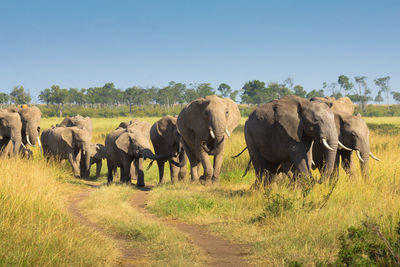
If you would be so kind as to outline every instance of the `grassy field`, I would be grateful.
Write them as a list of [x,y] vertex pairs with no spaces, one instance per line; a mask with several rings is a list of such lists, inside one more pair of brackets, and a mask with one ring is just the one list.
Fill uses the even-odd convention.
[[[213,234],[246,246],[250,249],[247,258],[251,264],[273,266],[284,266],[293,260],[309,266],[321,262],[331,262],[336,259],[340,246],[339,236],[350,226],[359,226],[367,217],[377,223],[386,236],[395,238],[396,224],[400,219],[400,159],[395,156],[400,154],[400,117],[365,118],[371,129],[370,141],[372,152],[380,158],[380,162],[370,161],[370,178],[366,182],[358,174],[351,179],[341,171],[338,183],[327,200],[332,187],[328,182],[311,188],[308,183],[290,185],[286,178],[279,178],[264,192],[254,192],[249,189],[256,176],[250,171],[245,178],[241,177],[249,159],[247,152],[235,160],[230,158],[245,147],[243,132],[244,119],[228,141],[222,170],[220,186],[205,187],[187,182],[175,185],[168,184],[157,187],[150,192],[149,211],[161,217],[178,219],[190,223],[203,225]],[[0,265],[47,265],[90,266],[114,264],[119,254],[112,240],[89,231],[84,227],[76,224],[67,213],[65,206],[69,195],[85,188],[87,181],[71,178],[70,166],[44,162],[35,149],[35,161],[13,160],[0,160],[6,179],[0,179],[0,205],[8,208],[0,210]],[[136,193],[136,188],[119,185],[97,188],[80,207],[89,218],[111,232],[126,236],[133,246],[141,246],[148,257],[148,265],[186,265],[191,262],[195,265],[200,265],[208,260],[198,248],[193,246],[185,235],[147,218],[135,211],[128,203],[131,195]],[[127,118],[94,119],[92,143],[104,143],[105,136]],[[156,185],[158,178],[157,167],[155,163],[145,174],[145,182]],[[42,130],[59,122],[60,118],[46,118],[41,121]],[[93,167],[91,179],[100,185],[106,181],[106,164],[103,164],[102,176],[95,181]],[[158,118],[142,118],[152,123]]]

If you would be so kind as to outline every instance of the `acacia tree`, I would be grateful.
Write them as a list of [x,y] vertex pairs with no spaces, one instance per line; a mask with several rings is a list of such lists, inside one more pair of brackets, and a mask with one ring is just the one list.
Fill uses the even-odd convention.
[[398,92],[392,91],[391,93],[393,97],[396,101],[398,103],[400,103],[400,92]]
[[231,87],[227,84],[225,83],[221,83],[218,87],[217,89],[220,93],[222,97],[229,97],[232,91]]
[[366,109],[366,105],[369,99],[370,99],[369,95],[371,92],[371,90],[369,89],[366,81],[367,77],[365,76],[355,76],[354,78],[357,85],[357,87],[354,87],[355,89],[356,94],[355,95],[358,99],[358,100],[361,104],[362,110],[365,111]]
[[384,101],[383,97],[381,96],[381,92],[380,90],[374,100],[376,102],[379,104]]
[[390,84],[389,86],[390,76],[386,76],[384,77],[375,79],[374,81],[375,85],[379,87],[380,88],[380,92],[384,92],[386,95],[387,104],[389,105],[389,96],[391,89]]
[[31,99],[31,97],[27,92],[26,94],[25,90],[23,86],[15,86],[10,94],[11,101],[15,104],[17,105],[22,104],[26,104],[30,103]]
[[296,87],[295,85],[293,89],[294,91],[294,95],[299,96],[305,98],[306,98],[307,93],[304,89],[304,87],[300,85],[296,85]]
[[7,104],[8,103],[10,98],[8,94],[4,93],[0,93],[0,102],[1,106],[0,108],[2,108],[3,104]]

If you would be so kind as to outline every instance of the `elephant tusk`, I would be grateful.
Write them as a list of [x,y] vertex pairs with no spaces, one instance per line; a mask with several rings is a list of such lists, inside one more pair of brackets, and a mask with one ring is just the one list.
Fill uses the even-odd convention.
[[359,159],[361,163],[364,163],[364,161],[361,156],[360,153],[360,151],[358,150],[356,150],[356,154]]
[[25,145],[24,145],[22,141],[21,144],[25,149],[27,149]]
[[374,155],[373,154],[372,152],[369,153],[370,157],[371,157],[377,161],[379,161],[381,160]]
[[311,163],[313,166],[316,166],[315,162],[312,160]]
[[39,137],[38,135],[37,139],[40,150],[40,152],[43,156],[43,152],[41,142]]
[[342,148],[349,151],[351,151],[353,150],[345,146],[338,140],[338,145]]
[[35,145],[32,145],[32,143],[30,141],[28,133],[26,136],[27,142],[30,146],[35,147]]
[[226,127],[226,133],[228,137],[230,137],[230,133],[228,129]]
[[215,139],[215,135],[212,129],[213,128],[209,128],[210,136],[211,134],[212,139]]
[[322,138],[322,142],[324,146],[328,149],[332,151],[334,151],[334,149],[329,146],[326,139],[324,138]]

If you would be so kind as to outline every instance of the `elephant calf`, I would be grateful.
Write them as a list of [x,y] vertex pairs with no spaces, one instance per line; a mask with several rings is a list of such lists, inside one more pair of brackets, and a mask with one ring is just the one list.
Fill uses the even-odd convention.
[[102,160],[106,158],[106,155],[105,146],[101,144],[91,144],[90,147],[90,165],[96,164],[96,177],[97,179],[100,175],[100,174],[102,167]]

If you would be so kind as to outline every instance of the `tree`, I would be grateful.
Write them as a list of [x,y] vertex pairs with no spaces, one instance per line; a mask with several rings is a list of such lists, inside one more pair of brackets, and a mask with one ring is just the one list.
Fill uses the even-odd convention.
[[391,93],[393,97],[396,101],[398,103],[400,103],[400,92],[398,92],[392,91]]
[[10,94],[11,101],[15,104],[17,105],[22,104],[26,104],[30,103],[31,99],[31,97],[27,92],[26,94],[25,90],[23,86],[15,86]]
[[185,102],[188,103],[189,103],[194,100],[198,98],[199,98],[199,96],[197,92],[194,88],[190,88],[188,89],[184,92],[184,93],[183,97]]
[[370,89],[369,89],[366,81],[367,77],[365,76],[355,76],[354,78],[356,83],[358,87],[357,88],[355,87],[356,96],[358,96],[359,101],[357,101],[361,103],[362,110],[365,111],[367,102],[371,99],[369,96],[370,92],[371,93]]
[[[331,97],[340,98],[343,96],[340,91],[340,89],[337,92],[336,88],[338,84],[333,82],[331,83],[329,83],[323,82],[323,88],[325,92],[331,92]],[[338,87],[340,88],[342,87]]]
[[292,90],[294,89],[294,83],[293,78],[289,76],[289,77],[286,78],[286,80],[284,80],[284,85],[288,88]]
[[212,88],[210,83],[202,83],[197,86],[197,90],[196,90],[199,97],[203,97],[203,98],[210,95],[214,95],[215,93],[214,89]]
[[386,93],[386,98],[388,106],[389,104],[389,96],[391,89],[390,84],[389,86],[390,76],[386,76],[384,77],[375,79],[374,81],[375,85],[379,87],[380,88],[380,92],[378,93],[382,92]]
[[[62,117],[62,113],[64,104],[67,103],[69,97],[69,93],[67,89],[61,89],[60,86],[56,85],[52,85],[50,89],[48,88],[47,88],[43,91],[41,91],[39,96],[41,100],[42,102],[43,100],[41,99],[45,99],[44,96],[49,95],[48,99],[46,99],[49,103],[56,104],[57,104],[57,111],[55,112],[59,113],[59,117]],[[41,95],[43,96],[41,98],[40,95]]]
[[48,106],[50,102],[51,104],[51,92],[49,88],[47,88],[42,91],[40,91],[39,96],[39,100],[42,102],[46,103]]
[[313,90],[308,93],[307,92],[306,98],[310,99],[314,97],[324,97],[324,90],[322,89],[318,90]]
[[1,109],[3,104],[7,104],[8,103],[10,98],[8,94],[4,93],[0,93],[0,99]]
[[245,83],[242,88],[242,103],[247,103],[260,104],[261,102],[259,96],[266,88],[264,82],[258,80],[254,80]]
[[231,92],[229,96],[229,98],[230,98],[235,102],[236,102],[237,94],[238,96],[239,92],[238,90],[235,90]]
[[228,84],[224,83],[221,83],[218,88],[217,90],[221,93],[221,96],[226,98],[230,96],[232,92],[231,88]]
[[299,96],[305,98],[306,98],[307,93],[304,89],[304,87],[300,85],[296,85],[296,87],[295,85],[293,89],[294,91],[294,95]]
[[378,103],[378,104],[384,101],[383,97],[381,95],[381,91],[379,91],[377,95],[374,100],[374,101]]
[[340,75],[338,78],[338,83],[341,89],[343,89],[347,92],[349,92],[353,89],[354,85],[353,84],[348,77],[344,75]]

